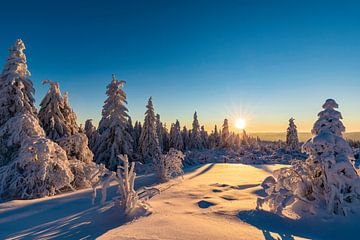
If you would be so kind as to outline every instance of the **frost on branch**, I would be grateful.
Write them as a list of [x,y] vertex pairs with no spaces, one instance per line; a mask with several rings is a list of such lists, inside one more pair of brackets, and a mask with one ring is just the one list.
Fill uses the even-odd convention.
[[102,164],[97,174],[99,176],[99,180],[93,184],[93,203],[95,202],[96,194],[96,190],[98,186],[101,186],[102,197],[101,201],[103,205],[106,201],[107,189],[112,181],[116,181],[118,184],[118,188],[119,196],[114,200],[121,208],[126,216],[129,217],[133,216],[139,210],[144,211],[148,211],[148,205],[145,201],[149,198],[156,194],[160,193],[159,189],[153,188],[148,188],[144,187],[137,190],[134,189],[134,184],[136,175],[134,171],[135,162],[131,162],[130,167],[127,155],[118,155],[119,159],[123,162],[123,168],[119,164],[116,173],[107,170]]
[[169,181],[169,180],[178,176],[183,175],[183,172],[182,167],[183,167],[182,160],[183,162],[185,156],[181,151],[171,148],[167,154],[163,154],[160,158],[156,164],[156,166],[159,178],[163,181]]
[[274,179],[268,179],[262,184],[266,186],[265,190],[268,196],[262,199],[258,199],[258,208],[263,207],[264,203],[269,206],[270,210],[278,214],[284,214],[285,209],[302,216],[307,213],[320,214],[324,211],[326,214],[345,215],[355,211],[360,201],[360,182],[359,177],[351,161],[353,158],[353,153],[348,143],[343,139],[342,133],[346,130],[341,121],[342,118],[341,113],[335,110],[338,106],[334,100],[328,99],[323,106],[324,110],[318,114],[319,119],[316,121],[312,130],[313,137],[306,142],[303,146],[303,150],[309,154],[307,161],[294,161],[291,167],[280,169],[274,172]]

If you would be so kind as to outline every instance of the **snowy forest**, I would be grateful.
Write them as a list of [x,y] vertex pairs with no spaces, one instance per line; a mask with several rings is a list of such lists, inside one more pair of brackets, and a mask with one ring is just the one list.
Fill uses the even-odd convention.
[[[82,200],[83,205],[98,211],[86,216],[90,222],[96,222],[78,233],[70,234],[71,230],[65,233],[63,224],[54,234],[44,223],[33,233],[27,230],[17,231],[16,227],[0,238],[13,239],[50,239],[54,238],[80,239],[85,231],[91,232],[89,239],[101,236],[93,234],[99,226],[111,231],[107,221],[118,224],[119,232],[107,232],[105,239],[120,239],[124,236],[138,236],[133,239],[145,239],[147,235],[137,235],[142,225],[153,216],[160,215],[170,206],[162,206],[177,197],[185,201],[173,207],[178,209],[185,208],[188,202],[174,193],[166,195],[170,188],[208,171],[215,171],[214,176],[208,176],[208,183],[212,183],[208,198],[198,195],[192,185],[180,188],[178,192],[193,192],[193,199],[202,198],[196,205],[201,210],[211,209],[221,205],[219,201],[211,200],[214,194],[224,193],[221,200],[235,202],[242,198],[247,199],[240,192],[245,189],[257,188],[256,192],[262,192],[243,205],[226,205],[216,213],[238,210],[237,218],[248,224],[255,222],[255,226],[266,220],[286,224],[283,219],[288,219],[298,230],[295,235],[312,238],[305,230],[308,226],[304,223],[296,225],[293,219],[315,223],[316,219],[336,217],[352,219],[360,214],[359,142],[345,139],[343,135],[345,131],[338,103],[333,99],[325,100],[311,131],[312,137],[304,143],[299,140],[295,119],[289,115],[285,141],[266,141],[250,134],[243,128],[241,133],[233,132],[226,115],[221,126],[214,125],[213,130],[207,131],[201,123],[201,109],[196,109],[192,118],[192,127],[188,128],[176,120],[169,126],[162,122],[150,95],[144,109],[144,120],[133,122],[127,107],[127,95],[124,89],[127,81],[118,79],[115,74],[109,74],[108,85],[103,87],[106,93],[99,123],[94,125],[92,118],[81,124],[71,105],[71,92],[61,91],[61,82],[46,79],[41,82],[49,89],[36,108],[34,96],[35,91],[27,63],[24,42],[19,39],[9,49],[9,54],[0,77],[0,205],[0,233],[7,224],[3,219],[12,218],[15,212],[2,210],[15,200],[28,201],[44,201],[61,197],[72,199],[84,191],[88,193]],[[224,238],[215,238],[221,236],[217,225],[204,239],[241,239],[229,234],[242,230],[242,226],[231,224]],[[222,184],[216,180],[220,175],[225,179],[232,177],[231,182],[245,178],[248,174],[249,179],[258,178],[252,182],[243,181],[241,185]],[[158,239],[175,239],[177,230],[182,233],[192,228],[186,223],[173,233],[165,232]],[[278,224],[274,225],[281,239],[294,239],[286,232],[280,232]],[[99,209],[110,204],[114,212],[105,216]],[[175,224],[164,216],[149,224],[154,227],[163,221]],[[266,239],[277,239],[266,229],[261,232]],[[179,239],[200,239],[198,235],[185,235]],[[251,206],[252,215],[240,210],[245,206]],[[187,221],[183,213],[177,213],[178,221]],[[197,226],[207,220],[195,220]],[[325,240],[329,235],[314,236]],[[132,222],[121,229],[121,223]],[[259,212],[258,220],[250,219]],[[98,215],[106,219],[102,225]],[[43,230],[49,235],[41,236]],[[225,173],[231,167],[233,172]],[[67,205],[61,207],[66,212]],[[138,223],[138,228],[130,226]]]

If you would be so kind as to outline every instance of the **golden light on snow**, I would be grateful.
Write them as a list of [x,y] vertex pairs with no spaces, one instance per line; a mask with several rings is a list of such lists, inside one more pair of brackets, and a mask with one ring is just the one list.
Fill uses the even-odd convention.
[[235,127],[238,129],[244,129],[246,126],[246,121],[244,119],[240,118],[238,119],[237,119],[235,123]]

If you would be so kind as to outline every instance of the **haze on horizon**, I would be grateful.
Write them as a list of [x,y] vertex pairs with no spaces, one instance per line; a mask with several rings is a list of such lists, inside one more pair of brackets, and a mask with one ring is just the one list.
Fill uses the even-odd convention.
[[246,130],[250,132],[285,132],[290,117],[295,117],[299,132],[309,132],[326,98],[334,98],[338,102],[348,132],[360,131],[360,103],[359,99],[360,85],[360,28],[360,3],[353,1],[303,1],[299,2],[288,1],[111,1],[107,2],[87,1],[82,3],[71,1],[33,3],[29,1],[3,2],[0,11],[0,65],[4,64],[8,54],[7,50],[17,38],[22,38],[27,46],[26,53],[36,92],[37,105],[49,87],[40,85],[43,79],[59,81],[62,91],[69,91],[70,101],[81,122],[89,118],[100,120],[106,85],[110,82],[112,73],[127,81],[126,88],[129,112],[133,120],[143,121],[146,103],[149,96],[153,97],[155,110],[168,125],[178,119],[182,125],[191,126],[193,112],[197,110],[200,123],[210,130],[216,124],[220,127],[224,118],[228,118],[233,126],[236,119],[243,118],[247,121]]

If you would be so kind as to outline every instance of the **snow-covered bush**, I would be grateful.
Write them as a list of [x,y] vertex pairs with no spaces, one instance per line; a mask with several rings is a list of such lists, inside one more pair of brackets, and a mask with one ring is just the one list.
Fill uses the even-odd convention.
[[183,167],[182,160],[183,162],[185,156],[184,155],[181,151],[171,148],[168,153],[161,155],[161,156],[158,162],[156,163],[157,171],[159,178],[163,181],[169,181],[169,180],[178,176],[183,175],[183,172],[182,167]]
[[21,143],[21,147],[16,157],[8,164],[0,168],[0,197],[4,199],[12,199],[17,198],[26,199],[50,196],[60,192],[72,189],[71,183],[74,179],[74,175],[71,171],[70,166],[65,151],[54,142],[46,138],[36,136],[38,137],[25,137]]
[[114,200],[121,207],[125,214],[125,216],[132,216],[139,208],[146,211],[148,210],[148,206],[145,201],[152,196],[160,192],[157,188],[148,188],[144,187],[137,190],[134,189],[134,183],[136,175],[134,171],[135,162],[131,162],[130,167],[127,155],[118,155],[123,164],[122,168],[119,163],[116,173],[112,172],[108,170],[103,167],[99,170],[97,174],[100,175],[99,180],[93,184],[93,193],[92,198],[94,203],[96,196],[96,190],[98,186],[102,186],[102,197],[101,201],[103,205],[106,200],[106,195],[107,189],[112,181],[116,181],[118,184],[118,188],[119,196]]
[[284,210],[288,210],[301,216],[307,213],[320,214],[325,211],[330,214],[343,215],[353,212],[360,202],[360,182],[359,177],[351,161],[353,158],[352,150],[347,142],[343,139],[342,133],[346,130],[341,121],[342,118],[341,113],[335,110],[339,106],[334,100],[328,99],[323,106],[324,110],[318,114],[319,118],[315,123],[312,131],[313,137],[306,142],[303,146],[303,150],[309,154],[307,161],[294,161],[291,167],[280,169],[274,172],[274,179],[267,179],[266,188],[267,197],[258,199],[258,209],[267,204],[270,210],[278,214],[284,214]]
[[298,151],[299,149],[299,141],[297,132],[297,128],[294,122],[294,118],[290,118],[289,121],[289,127],[287,128],[286,143],[286,147],[288,151]]

